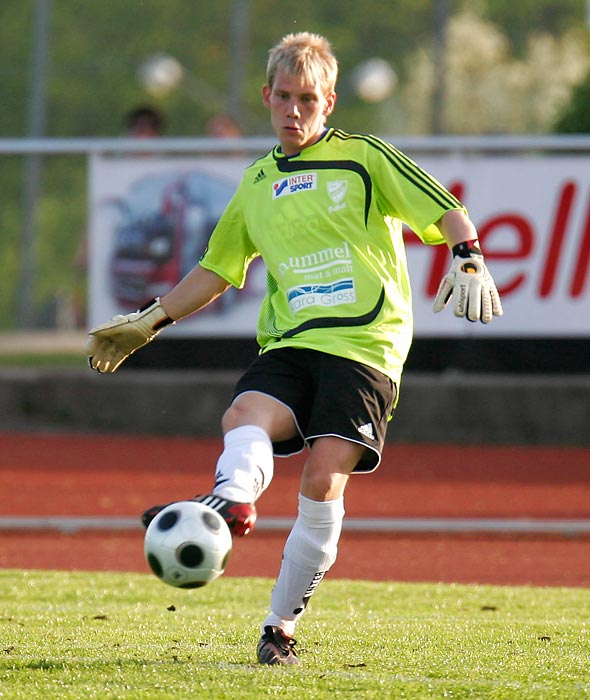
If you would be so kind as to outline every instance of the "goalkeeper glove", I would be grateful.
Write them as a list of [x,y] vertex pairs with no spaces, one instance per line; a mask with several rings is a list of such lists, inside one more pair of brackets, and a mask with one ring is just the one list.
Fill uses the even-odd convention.
[[483,254],[476,242],[468,241],[454,246],[452,250],[453,258],[451,269],[442,280],[435,298],[433,309],[435,313],[441,311],[452,298],[453,313],[459,317],[465,317],[469,320],[474,322],[479,320],[483,323],[489,323],[493,316],[503,316],[503,311],[500,297],[495,284],[484,262]]
[[96,370],[100,373],[115,372],[122,363],[137,350],[153,340],[166,326],[175,323],[166,314],[161,304],[160,299],[156,298],[135,312],[125,315],[117,315],[109,322],[98,326],[90,330],[85,349],[91,368]]

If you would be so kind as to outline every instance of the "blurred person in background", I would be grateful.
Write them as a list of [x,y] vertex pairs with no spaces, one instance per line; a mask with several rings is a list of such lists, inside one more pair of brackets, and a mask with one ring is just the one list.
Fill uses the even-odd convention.
[[224,113],[219,113],[210,118],[206,125],[206,135],[217,138],[237,138],[243,135],[242,127],[231,117]]
[[125,134],[131,137],[138,138],[149,138],[160,137],[164,135],[165,127],[165,120],[163,114],[158,110],[148,105],[141,105],[131,109],[125,113],[123,123]]

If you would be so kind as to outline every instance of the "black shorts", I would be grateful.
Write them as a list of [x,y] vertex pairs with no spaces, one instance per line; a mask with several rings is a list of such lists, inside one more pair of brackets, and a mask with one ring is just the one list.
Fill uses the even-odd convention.
[[299,452],[316,438],[324,436],[335,436],[365,445],[366,449],[354,472],[369,472],[375,470],[380,462],[388,421],[392,412],[397,390],[394,382],[386,375],[361,363],[313,350],[293,348],[270,350],[257,357],[237,383],[234,397],[251,390],[271,396],[290,409],[294,417],[299,435],[289,440],[272,444],[275,454],[283,457]]

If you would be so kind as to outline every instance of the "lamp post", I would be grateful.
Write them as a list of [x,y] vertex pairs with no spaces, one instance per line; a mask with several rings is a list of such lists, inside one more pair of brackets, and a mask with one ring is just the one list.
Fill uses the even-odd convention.
[[434,84],[432,96],[432,109],[431,130],[433,134],[441,134],[445,132],[444,114],[446,95],[446,56],[447,30],[452,0],[435,0],[434,5]]
[[230,71],[227,104],[227,113],[238,125],[244,121],[244,107],[243,92],[246,80],[248,33],[249,0],[233,0],[233,6],[230,24]]
[[[35,154],[25,156],[24,190],[23,195],[23,219],[21,241],[21,267],[18,291],[18,301],[17,308],[19,327],[30,328],[34,325],[34,294],[37,215],[41,176],[42,156]],[[49,26],[51,14],[51,0],[37,0],[33,20],[31,63],[32,67],[32,75],[29,93],[27,117],[27,135],[30,139],[44,136],[46,121],[46,90],[50,31]]]
[[397,84],[397,76],[393,67],[385,59],[374,57],[366,60],[359,64],[352,72],[352,79],[353,87],[358,97],[363,101],[378,106],[382,123],[378,126],[386,131],[389,127],[392,120],[393,105],[391,100]]
[[233,0],[229,23],[229,52],[230,64],[229,87],[226,95],[213,87],[200,77],[192,73],[175,57],[166,53],[158,53],[147,58],[140,66],[138,70],[139,81],[149,93],[157,97],[163,97],[177,89],[183,90],[187,96],[207,110],[219,113],[225,113],[238,124],[244,122],[244,105],[243,92],[246,81],[249,8],[249,0]]
[[370,58],[358,65],[353,72],[353,83],[358,96],[363,100],[370,103],[379,103],[391,96],[397,83],[397,77],[393,68],[386,60],[379,58]]
[[170,55],[163,53],[158,53],[149,57],[139,66],[138,73],[138,79],[145,89],[152,95],[158,97],[163,97],[177,88],[183,78],[184,71],[182,66],[176,58]]
[[138,68],[138,79],[148,93],[156,97],[164,97],[177,89],[182,89],[187,96],[208,110],[222,111],[225,100],[224,95],[199,77],[188,71],[175,56],[164,53],[159,53],[148,57]]

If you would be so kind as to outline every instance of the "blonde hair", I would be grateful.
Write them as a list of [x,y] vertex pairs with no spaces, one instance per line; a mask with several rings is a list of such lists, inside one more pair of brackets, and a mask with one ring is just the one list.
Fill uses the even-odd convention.
[[285,35],[280,42],[269,51],[266,75],[268,85],[272,88],[278,72],[282,70],[289,74],[311,82],[319,81],[325,95],[334,91],[338,73],[338,64],[329,41],[322,35],[306,32]]

